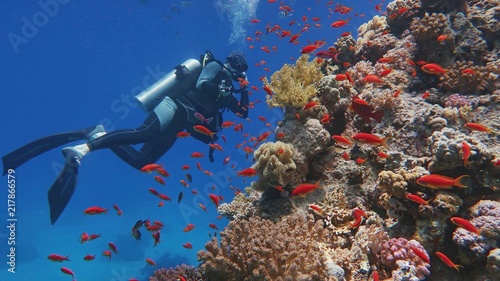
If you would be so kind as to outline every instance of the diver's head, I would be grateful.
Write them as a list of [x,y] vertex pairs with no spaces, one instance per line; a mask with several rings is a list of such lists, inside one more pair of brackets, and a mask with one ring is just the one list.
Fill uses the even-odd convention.
[[246,76],[246,72],[248,68],[248,66],[245,54],[241,53],[242,52],[232,51],[226,59],[226,66],[230,71],[232,75],[233,80],[237,81],[239,77],[240,78],[245,78]]

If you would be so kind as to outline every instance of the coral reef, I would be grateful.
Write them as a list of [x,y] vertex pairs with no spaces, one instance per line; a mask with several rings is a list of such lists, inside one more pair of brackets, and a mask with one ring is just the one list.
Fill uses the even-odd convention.
[[450,66],[448,71],[440,77],[441,84],[440,85],[442,90],[447,91],[458,92],[462,94],[481,94],[492,93],[495,89],[495,83],[498,83],[500,74],[499,70],[495,66],[491,64],[487,66],[480,66],[471,61],[457,61]]
[[172,268],[167,269],[163,268],[156,270],[153,275],[147,280],[152,281],[166,281],[179,280],[179,276],[183,276],[186,280],[201,281],[203,280],[200,271],[195,267],[183,264],[182,265],[178,265]]
[[284,218],[275,224],[268,220],[253,217],[248,220],[237,220],[230,222],[228,226],[221,234],[220,246],[216,237],[205,245],[207,251],[198,251],[198,259],[203,262],[200,267],[204,277],[213,280],[325,280],[336,280],[335,276],[329,276],[325,264],[325,259],[320,255],[321,251],[320,244],[324,243],[328,244],[329,237],[327,232],[320,223],[314,223],[311,217],[306,218],[297,214]]
[[480,232],[480,234],[476,234],[459,227],[453,232],[453,241],[460,247],[459,249],[464,253],[461,257],[463,262],[467,264],[475,262],[481,262],[485,260],[491,250],[500,246],[500,203],[498,202],[487,200],[481,200],[470,209],[470,221]]
[[419,258],[411,248],[414,248],[424,253],[429,259],[429,256],[424,248],[417,241],[413,240],[408,241],[406,238],[392,238],[382,243],[381,248],[377,255],[381,265],[390,271],[392,271],[393,280],[424,280],[426,275],[430,274],[429,267],[430,269],[430,264]]
[[297,65],[293,66],[286,64],[272,75],[270,83],[266,77],[263,82],[267,86],[274,92],[274,95],[267,95],[267,104],[272,107],[293,107],[298,108],[304,106],[309,100],[311,98],[316,95],[317,91],[314,85],[322,76],[317,63],[308,61],[309,56],[305,54],[295,61]]

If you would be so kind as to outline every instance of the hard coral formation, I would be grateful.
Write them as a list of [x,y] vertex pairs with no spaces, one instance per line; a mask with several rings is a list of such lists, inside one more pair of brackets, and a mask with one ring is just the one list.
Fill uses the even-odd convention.
[[327,231],[323,228],[321,223],[315,223],[311,217],[302,217],[297,214],[284,218],[275,224],[268,220],[253,217],[248,220],[237,220],[230,222],[226,229],[222,232],[220,242],[215,238],[205,245],[207,251],[198,251],[198,259],[202,262],[200,269],[203,273],[204,277],[210,280],[271,280],[275,281],[286,280],[336,280],[333,276],[329,276],[325,264],[325,259],[320,255],[321,251],[320,244],[324,243],[328,244],[329,238]]
[[223,203],[216,209],[220,214],[226,217],[231,220],[238,219],[245,219],[250,217],[256,214],[256,202],[261,198],[261,193],[250,188],[246,188],[244,193],[242,192],[236,195],[230,203]]
[[428,258],[429,256],[424,248],[415,240],[411,240],[409,241],[404,238],[391,238],[383,243],[380,250],[377,255],[381,265],[390,271],[392,271],[393,280],[410,280],[414,281],[419,280],[424,280],[426,275],[430,274],[429,267],[430,269],[430,264],[421,259],[411,248],[412,247],[424,253]]
[[442,90],[447,91],[458,92],[462,94],[482,94],[491,93],[496,89],[495,86],[499,80],[500,72],[494,65],[484,66],[480,66],[471,61],[457,61],[451,65],[446,73],[440,77],[441,84],[440,85]]
[[476,234],[459,227],[453,232],[453,241],[460,247],[459,249],[465,254],[461,256],[464,263],[469,264],[475,262],[481,262],[485,260],[490,250],[500,247],[500,203],[498,202],[487,200],[481,200],[470,209],[470,223],[476,227],[480,232],[480,234]]
[[274,95],[267,95],[267,104],[272,107],[292,107],[299,108],[304,106],[309,100],[311,98],[316,95],[317,91],[314,84],[322,77],[322,75],[317,63],[308,61],[309,55],[304,54],[296,61],[296,65],[293,66],[286,64],[279,70],[274,73],[271,77],[271,82],[269,82],[266,77],[263,82],[267,86],[274,92]]
[[183,264],[182,265],[178,265],[172,268],[167,269],[163,268],[156,270],[153,275],[147,280],[152,281],[166,281],[179,280],[179,276],[183,276],[186,280],[193,281],[203,281],[200,271],[195,267]]

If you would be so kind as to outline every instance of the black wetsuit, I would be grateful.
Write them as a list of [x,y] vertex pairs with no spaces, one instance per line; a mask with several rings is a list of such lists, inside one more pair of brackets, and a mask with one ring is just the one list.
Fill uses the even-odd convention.
[[[174,105],[169,98],[163,99],[166,103],[170,102],[168,109],[173,114],[172,118],[166,121],[162,119],[162,114],[158,114],[157,110],[151,112],[142,125],[133,129],[117,130],[106,134],[87,143],[91,151],[105,148],[109,148],[124,161],[136,169],[141,169],[144,165],[155,162],[171,148],[177,138],[177,133],[186,130],[199,140],[209,144],[212,139],[193,130],[193,126],[197,124],[203,125],[215,132],[219,130],[222,122],[221,113],[224,109],[228,109],[242,118],[247,118],[249,100],[247,90],[242,90],[239,102],[232,93],[225,97],[219,94],[219,86],[224,79],[226,85],[232,84],[231,74],[216,62],[210,62],[203,69],[197,82],[196,88],[182,97],[173,99]],[[200,113],[206,118],[212,118],[211,124],[204,124],[192,115],[196,112]],[[140,150],[136,150],[132,144],[144,143]]]

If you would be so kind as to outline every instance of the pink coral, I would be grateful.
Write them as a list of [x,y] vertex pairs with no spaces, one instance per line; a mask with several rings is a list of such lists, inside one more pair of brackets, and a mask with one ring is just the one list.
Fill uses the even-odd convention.
[[455,107],[459,108],[461,107],[470,105],[470,103],[469,99],[465,96],[458,94],[451,94],[445,102],[445,107]]
[[400,267],[398,261],[404,261],[409,263],[410,267],[414,267],[413,271],[418,279],[423,280],[430,272],[429,270],[430,264],[426,262],[416,255],[410,247],[413,247],[424,253],[428,257],[429,257],[426,251],[420,243],[415,240],[408,240],[404,238],[391,238],[383,243],[381,249],[377,255],[381,264],[390,270],[393,270],[393,276],[401,274],[397,272]]

